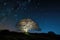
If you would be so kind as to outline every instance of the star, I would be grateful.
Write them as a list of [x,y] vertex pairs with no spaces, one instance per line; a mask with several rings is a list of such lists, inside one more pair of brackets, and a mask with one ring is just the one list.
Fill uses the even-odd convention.
[[40,4],[41,3],[37,3],[38,7]]
[[13,16],[17,17],[19,15],[16,14]]
[[4,1],[4,6],[7,5],[6,1],[5,3]]
[[31,0],[28,0],[28,2],[31,2]]
[[11,10],[14,10],[14,8],[11,8]]
[[5,16],[4,12],[2,15],[3,16]]
[[34,8],[39,8],[37,6]]

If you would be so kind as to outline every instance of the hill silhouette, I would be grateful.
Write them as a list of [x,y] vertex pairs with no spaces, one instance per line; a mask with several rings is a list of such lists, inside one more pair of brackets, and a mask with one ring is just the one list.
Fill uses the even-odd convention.
[[27,35],[23,33],[19,32],[15,32],[6,30],[1,30],[0,33],[0,40],[60,40],[60,35],[55,34],[54,32],[42,33],[29,33],[29,35]]

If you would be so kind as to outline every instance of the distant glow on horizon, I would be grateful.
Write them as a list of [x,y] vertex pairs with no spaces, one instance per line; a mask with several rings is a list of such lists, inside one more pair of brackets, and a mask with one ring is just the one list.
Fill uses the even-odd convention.
[[29,30],[33,30],[36,29],[34,30],[38,29],[38,27],[36,23],[31,19],[22,19],[19,23],[18,25],[20,26],[18,26],[21,31],[24,32],[29,32]]

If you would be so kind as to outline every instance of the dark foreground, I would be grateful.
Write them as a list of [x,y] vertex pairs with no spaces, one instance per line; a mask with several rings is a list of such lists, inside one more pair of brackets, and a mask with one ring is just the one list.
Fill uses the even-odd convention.
[[0,31],[0,40],[60,40],[60,35],[56,35],[55,33],[52,32],[44,33],[37,34],[39,33],[29,33],[29,35],[27,35],[23,33],[11,32],[7,30],[2,30],[4,31]]

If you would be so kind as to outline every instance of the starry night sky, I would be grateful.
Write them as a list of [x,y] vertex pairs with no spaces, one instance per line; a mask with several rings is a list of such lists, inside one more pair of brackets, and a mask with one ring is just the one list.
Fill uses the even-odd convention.
[[17,26],[16,28],[16,23],[17,25],[18,21],[24,18],[30,18],[34,20],[38,23],[39,27],[43,30],[40,32],[48,33],[46,32],[52,31],[56,33],[56,34],[60,34],[60,30],[59,32],[60,28],[60,2],[58,1],[48,0],[50,1],[46,0],[0,0],[0,30],[7,29],[13,31],[18,31]]

